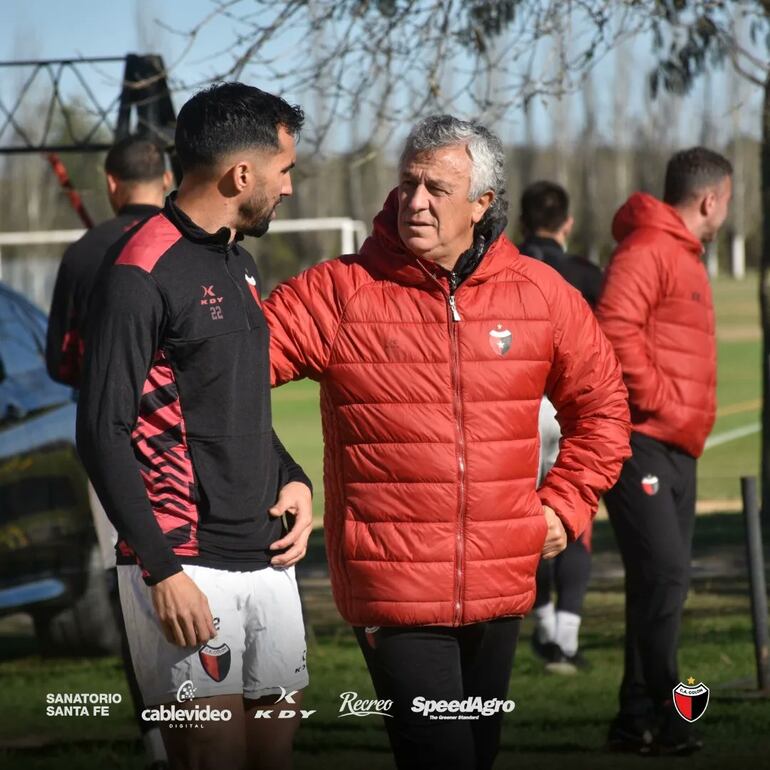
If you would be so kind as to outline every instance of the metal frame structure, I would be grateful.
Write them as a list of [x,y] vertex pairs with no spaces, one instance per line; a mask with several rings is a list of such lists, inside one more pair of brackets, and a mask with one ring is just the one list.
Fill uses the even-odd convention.
[[[173,139],[176,117],[169,90],[162,56],[129,54],[125,57],[93,57],[73,59],[0,61],[0,78],[7,69],[31,69],[13,103],[8,105],[0,98],[0,155],[30,153],[95,152],[108,150],[112,143],[133,132],[148,135],[168,149],[177,181],[181,180],[181,170],[173,152]],[[125,62],[120,93],[106,105],[100,102],[84,71],[87,66]],[[68,109],[62,98],[62,80],[70,74],[81,87],[84,98],[83,115],[91,117],[90,125],[78,136]],[[19,116],[41,83],[46,83],[48,94],[42,109],[36,104],[35,109],[43,115],[42,134],[37,142],[20,123]],[[63,117],[68,141],[49,141],[56,111]],[[105,127],[114,134],[109,142],[101,141],[98,134]],[[115,126],[111,127],[111,115],[117,110]],[[10,133],[11,141],[5,139]]]

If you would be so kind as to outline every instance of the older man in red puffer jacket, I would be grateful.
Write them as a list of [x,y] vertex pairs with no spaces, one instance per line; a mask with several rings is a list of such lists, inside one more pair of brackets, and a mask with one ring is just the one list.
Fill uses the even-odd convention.
[[612,232],[619,244],[611,260],[596,315],[619,358],[628,390],[633,427],[631,459],[625,465],[618,483],[605,499],[626,569],[626,640],[625,671],[620,693],[620,711],[609,729],[610,748],[651,753],[689,754],[702,745],[673,706],[673,690],[679,683],[677,648],[682,611],[688,588],[696,490],[696,464],[716,416],[716,351],[713,304],[708,276],[702,260],[703,244],[713,240],[725,219],[731,194],[731,166],[723,156],[698,146],[674,155],[667,166],[664,202],[644,193],[634,194],[615,215]]
[[[426,119],[411,131],[400,163],[400,185],[388,197],[360,253],[322,263],[277,288],[263,307],[272,332],[271,359],[275,385],[307,376],[320,381],[325,453],[325,531],[334,598],[343,617],[353,625],[380,699],[394,701],[387,726],[398,768],[490,768],[496,754],[520,618],[532,607],[539,556],[552,557],[583,532],[595,512],[599,496],[613,484],[630,449],[627,397],[616,358],[583,298],[548,266],[521,256],[506,237],[502,147],[495,136],[481,126],[442,116]],[[539,404],[544,393],[556,404],[563,437],[558,460],[537,491]],[[435,709],[447,709],[440,720],[428,718]]]

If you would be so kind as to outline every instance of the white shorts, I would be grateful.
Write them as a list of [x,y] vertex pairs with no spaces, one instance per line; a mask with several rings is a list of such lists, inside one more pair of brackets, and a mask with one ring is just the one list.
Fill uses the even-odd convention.
[[176,646],[166,640],[153,606],[149,587],[144,583],[138,565],[118,565],[117,570],[121,603],[133,664],[145,705],[150,706],[176,702],[179,688],[188,680],[192,681],[195,698],[240,693],[251,699],[303,689],[308,683],[305,635],[299,594],[293,566],[287,569],[268,568],[246,572],[230,571],[186,564],[183,568],[207,597],[218,632],[216,637],[198,648]]
[[117,532],[109,520],[90,481],[88,487],[89,500],[94,527],[105,570],[116,567],[116,560],[115,547],[118,540]]

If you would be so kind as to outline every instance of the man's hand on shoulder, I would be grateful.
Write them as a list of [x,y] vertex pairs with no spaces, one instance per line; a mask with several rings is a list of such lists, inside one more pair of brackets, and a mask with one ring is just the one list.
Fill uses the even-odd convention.
[[548,528],[546,537],[541,554],[543,559],[552,559],[564,550],[567,546],[568,540],[565,528],[561,520],[553,509],[548,506],[543,506],[543,510]]
[[270,545],[270,550],[288,549],[285,552],[272,558],[271,563],[273,567],[288,567],[294,565],[303,558],[307,550],[307,545],[312,529],[312,494],[310,488],[304,483],[295,481],[287,484],[280,490],[278,501],[269,511],[271,516],[280,517],[287,513],[292,514],[294,518],[292,526],[286,536]]
[[209,641],[217,635],[207,598],[190,577],[183,572],[179,572],[151,586],[152,601],[166,638],[170,643],[183,647],[196,647]]

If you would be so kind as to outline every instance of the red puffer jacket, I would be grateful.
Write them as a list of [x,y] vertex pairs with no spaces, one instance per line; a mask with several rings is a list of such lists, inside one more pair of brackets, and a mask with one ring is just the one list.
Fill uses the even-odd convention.
[[[580,294],[548,266],[522,256],[504,236],[495,240],[477,268],[456,291],[456,315],[450,307],[446,272],[418,260],[402,246],[396,227],[397,198],[392,192],[360,253],[320,264],[278,287],[263,305],[272,332],[271,357],[274,384],[309,376],[320,381],[324,439],[325,533],[334,596],[341,615],[353,625],[461,625],[529,611],[534,600],[534,577],[546,533],[542,504],[555,508],[572,539],[583,531],[595,511],[599,495],[613,484],[630,449],[627,398],[618,362]],[[557,407],[564,437],[559,458],[537,493],[539,404],[545,392]]]
[[639,193],[632,196],[615,215],[612,234],[619,243],[606,274],[604,287],[597,309],[597,317],[621,363],[629,397],[633,430],[678,447],[696,458],[702,454],[706,439],[714,423],[716,408],[716,351],[713,303],[708,276],[701,258],[703,247],[673,208],[649,195]]

